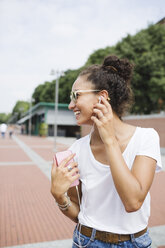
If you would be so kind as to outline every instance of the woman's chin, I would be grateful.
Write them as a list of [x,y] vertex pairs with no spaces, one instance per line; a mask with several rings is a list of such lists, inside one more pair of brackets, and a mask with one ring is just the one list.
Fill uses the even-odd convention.
[[93,123],[91,120],[84,119],[78,118],[80,119],[76,119],[77,124],[78,126],[85,125],[91,125],[92,127]]
[[80,120],[76,120],[78,126],[83,125],[83,122]]

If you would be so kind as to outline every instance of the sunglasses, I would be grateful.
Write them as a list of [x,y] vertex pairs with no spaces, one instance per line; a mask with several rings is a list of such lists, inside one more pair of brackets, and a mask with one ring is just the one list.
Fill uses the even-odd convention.
[[70,96],[70,100],[76,102],[78,98],[78,94],[82,92],[88,92],[86,93],[94,92],[98,92],[101,90],[78,90],[76,91],[71,91]]

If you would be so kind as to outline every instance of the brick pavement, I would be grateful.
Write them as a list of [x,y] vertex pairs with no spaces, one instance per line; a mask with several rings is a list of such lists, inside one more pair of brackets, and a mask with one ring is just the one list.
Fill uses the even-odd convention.
[[165,172],[163,171],[164,172],[157,173],[155,176],[154,181],[151,187],[151,216],[149,221],[149,225],[150,227],[162,225],[165,225]]
[[[0,247],[4,247],[18,245],[41,242],[57,240],[71,239],[75,224],[61,214],[50,193],[50,182],[48,179],[36,165],[32,159],[28,157],[24,150],[23,151],[15,140],[10,140],[6,138],[5,140],[0,140],[0,153],[2,156],[2,160],[0,168],[0,243]],[[53,149],[52,142],[42,139],[36,140],[34,137],[34,143],[28,144],[33,146],[36,141],[39,143],[39,149],[43,149],[44,146],[51,146],[52,150],[52,154],[46,159],[50,160],[52,159]],[[7,165],[10,161],[15,162],[15,165]],[[29,137],[23,138],[23,140],[29,142]],[[59,151],[62,147],[59,143]],[[66,149],[66,145],[64,145],[62,149]],[[28,161],[30,164],[24,163]],[[19,165],[16,165],[18,160]]]
[[[50,182],[48,179],[50,176],[51,163],[54,152],[53,151],[53,139],[45,139],[38,137],[17,136],[14,140],[6,139],[0,141],[0,224],[0,247],[13,247],[26,248],[57,247],[67,248],[71,247],[71,239],[74,225],[71,221],[61,214],[54,201],[50,193]],[[151,189],[151,208],[152,210],[149,224],[150,228],[150,232],[153,239],[153,248],[160,246],[165,245],[164,237],[165,229],[165,197],[165,173],[164,171],[155,175],[155,179]],[[66,141],[65,144],[58,143],[58,150],[63,150],[67,148],[69,144]]]
[[17,162],[26,161],[30,161],[29,157],[26,154],[13,140],[9,139],[5,138],[7,139],[1,139],[0,142],[1,149],[0,150],[0,160],[1,164],[3,162],[13,162],[15,158],[15,154],[19,154],[19,156],[17,158]]

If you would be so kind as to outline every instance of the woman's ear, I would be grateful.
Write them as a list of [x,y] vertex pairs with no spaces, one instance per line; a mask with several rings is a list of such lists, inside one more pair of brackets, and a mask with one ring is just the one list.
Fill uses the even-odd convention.
[[104,90],[100,91],[100,96],[101,96],[108,100],[109,96],[108,91],[107,90]]

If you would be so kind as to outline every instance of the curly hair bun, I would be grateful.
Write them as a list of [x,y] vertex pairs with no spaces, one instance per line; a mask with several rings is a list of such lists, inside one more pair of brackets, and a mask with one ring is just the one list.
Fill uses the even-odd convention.
[[111,73],[115,73],[119,75],[122,78],[128,83],[130,80],[132,76],[133,69],[133,65],[128,61],[130,60],[124,59],[120,59],[116,56],[114,55],[110,55],[105,58],[102,65],[103,69],[104,69],[110,72]]

